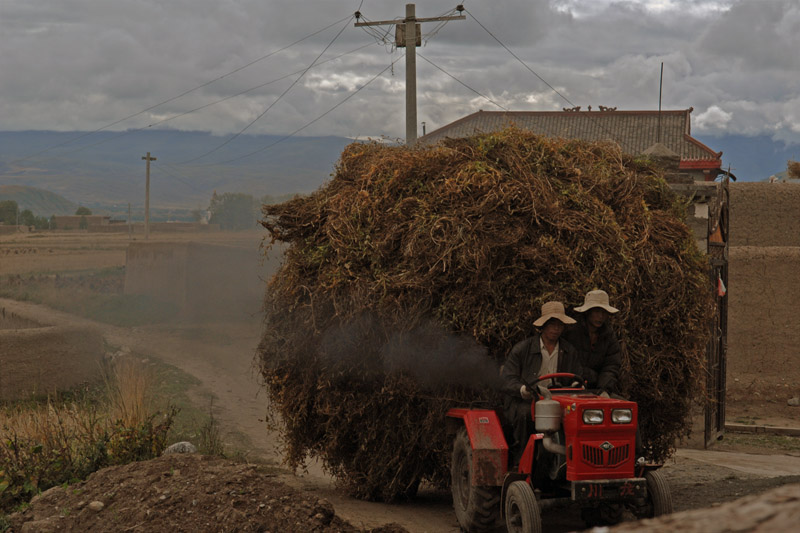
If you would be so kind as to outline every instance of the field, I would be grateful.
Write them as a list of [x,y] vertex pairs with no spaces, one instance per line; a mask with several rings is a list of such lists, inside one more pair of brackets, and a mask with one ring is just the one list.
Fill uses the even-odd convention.
[[[315,510],[319,499],[331,502],[337,514],[358,529],[370,529],[393,521],[411,531],[458,531],[448,494],[423,487],[415,501],[392,506],[352,500],[336,490],[334,483],[314,462],[296,475],[281,469],[280,443],[265,421],[267,404],[251,362],[260,337],[261,319],[259,309],[248,308],[237,316],[190,318],[157,301],[132,300],[122,293],[126,250],[130,241],[127,235],[60,232],[0,235],[0,299],[0,308],[43,324],[64,325],[93,325],[101,330],[109,352],[125,351],[175,369],[164,386],[175,386],[198,411],[209,413],[218,424],[224,447],[240,459],[260,464],[261,479],[269,483],[285,483],[293,489],[291,500],[282,500],[274,491],[257,497],[276,501],[289,517],[307,503]],[[752,351],[751,337],[739,334],[756,316],[748,291],[763,281],[762,263],[752,259],[765,250],[736,248],[731,251],[731,299],[728,421],[753,424],[797,425],[798,412],[785,405],[788,398],[799,394],[800,371],[795,364],[783,364],[795,354],[777,351],[794,349],[789,340],[770,339],[770,351]],[[664,469],[675,494],[676,510],[703,508],[786,483],[800,481],[800,477],[758,475],[695,460],[678,454]],[[204,470],[190,466],[167,466],[156,462],[151,466],[122,468],[93,478],[95,485],[85,488],[99,498],[123,479],[159,479],[166,484],[166,472],[177,470],[202,477]],[[772,454],[799,454],[797,438],[731,434],[717,446],[721,449]],[[237,233],[151,234],[151,241],[162,243],[201,242],[257,250],[264,233],[258,231]],[[153,509],[163,513],[182,513],[192,498],[168,496],[171,490],[207,492],[204,486],[188,489],[190,477],[173,476],[188,481],[179,488],[157,485],[163,493],[148,492]],[[214,461],[207,463],[229,490],[245,490],[253,472],[232,461]],[[64,508],[70,507],[75,518],[88,515],[79,504],[84,498],[61,491],[47,496]],[[556,531],[575,530],[583,524],[568,513],[554,511],[545,513],[544,520],[556,524]],[[215,516],[235,516],[228,509],[193,509],[198,524]],[[277,263],[272,259],[261,266],[264,279]],[[782,312],[771,318],[773,328],[784,327]],[[746,361],[755,352],[761,372]],[[247,515],[256,512],[244,502],[238,511]],[[127,516],[132,522],[146,519],[131,511]],[[47,500],[43,498],[38,517],[44,518]],[[782,266],[787,250],[782,250],[775,261]],[[211,500],[201,500],[209,506],[222,505]],[[772,289],[779,294],[787,289],[776,286]],[[151,522],[149,531],[160,531]]]

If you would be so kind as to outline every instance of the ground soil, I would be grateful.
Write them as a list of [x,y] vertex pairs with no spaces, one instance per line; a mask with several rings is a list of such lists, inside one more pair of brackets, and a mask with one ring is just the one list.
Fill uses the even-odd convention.
[[193,454],[171,454],[149,461],[107,468],[91,475],[86,481],[66,487],[57,486],[36,497],[28,508],[9,517],[13,531],[45,533],[58,531],[75,532],[103,531],[175,532],[226,531],[249,532],[327,532],[331,533],[364,531],[391,533],[406,531],[398,526],[389,525],[365,530],[357,528],[338,517],[330,502],[295,490],[275,480],[276,474],[265,468],[250,464],[238,464],[218,458]]
[[[261,331],[258,315],[249,320],[196,323],[181,322],[128,329],[97,323],[110,346],[124,346],[138,354],[163,360],[196,377],[202,383],[193,392],[198,399],[214,395],[213,414],[221,425],[228,448],[243,451],[244,462],[196,457],[176,456],[100,471],[81,486],[54,490],[33,503],[27,511],[14,518],[14,531],[22,531],[21,521],[37,520],[59,525],[66,531],[108,531],[109,520],[118,520],[113,530],[148,531],[204,531],[208,522],[221,531],[268,531],[365,530],[394,522],[412,532],[458,532],[449,494],[423,486],[416,500],[393,505],[371,503],[350,499],[316,463],[309,464],[307,471],[294,473],[281,468],[280,440],[264,423],[268,405],[251,365]],[[0,274],[20,274],[123,265],[127,236],[93,234],[50,236],[33,234],[25,236],[0,236],[0,250],[29,250],[0,256]],[[788,483],[800,482],[797,476],[770,477],[745,473],[678,456],[668,461],[663,470],[673,490],[676,511],[707,507]],[[791,387],[777,388],[775,381],[761,381],[745,373],[727,376],[730,387],[728,413],[748,417],[752,424],[799,425],[797,409],[784,409]],[[87,324],[86,320],[25,302],[0,301],[0,306],[42,324]],[[583,527],[576,510],[548,510],[542,515],[553,531],[572,531]],[[165,239],[216,239],[229,245],[233,239],[243,245],[258,246],[261,234],[213,234],[165,236]],[[800,372],[794,365],[781,375],[789,385],[799,384]],[[93,499],[104,503],[103,511],[92,511],[87,507]],[[326,523],[330,503],[339,517]],[[755,448],[757,453],[784,453],[775,448]]]

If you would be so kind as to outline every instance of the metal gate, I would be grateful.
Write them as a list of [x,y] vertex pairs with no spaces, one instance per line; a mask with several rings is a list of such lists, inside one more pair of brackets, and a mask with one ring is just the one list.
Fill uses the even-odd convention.
[[705,411],[705,448],[722,438],[725,424],[726,364],[727,351],[728,279],[729,227],[729,177],[725,176],[717,188],[716,198],[709,198],[709,209],[707,250],[710,260],[710,276],[713,289],[716,312],[711,325],[711,336],[707,352],[706,400]]

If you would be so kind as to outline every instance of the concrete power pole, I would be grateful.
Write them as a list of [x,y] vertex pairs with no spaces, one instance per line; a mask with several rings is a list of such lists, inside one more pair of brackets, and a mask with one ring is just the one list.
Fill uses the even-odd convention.
[[155,157],[151,157],[150,152],[147,152],[146,156],[142,156],[142,160],[146,160],[146,186],[145,209],[145,239],[147,240],[149,237],[149,201],[150,179],[150,162],[157,160]]
[[[397,20],[369,22],[355,22],[356,27],[365,26],[394,25],[398,27],[397,34],[398,38],[397,47],[406,47],[406,145],[413,145],[417,138],[417,115],[416,92],[416,47],[421,45],[420,22],[459,20],[466,20],[465,15],[428,18],[416,18],[415,11],[415,4],[406,4],[406,16],[400,25]],[[355,12],[356,19],[360,20],[361,12]],[[457,8],[458,12],[463,12],[463,8],[460,4]],[[404,39],[400,39],[404,35]]]

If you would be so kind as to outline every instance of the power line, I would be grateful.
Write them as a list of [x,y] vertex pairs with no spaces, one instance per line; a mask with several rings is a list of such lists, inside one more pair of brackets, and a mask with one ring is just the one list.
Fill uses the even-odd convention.
[[548,87],[573,107],[576,107],[570,100],[556,89],[549,83],[531,68],[512,51],[503,43],[474,16],[470,11],[465,9],[466,12],[499,44],[507,51],[529,71],[534,75]]
[[481,97],[485,99],[491,103],[505,111],[509,112],[510,110],[483,94],[468,85],[464,82],[454,76],[427,58],[421,53],[417,52],[417,55],[430,64],[466,88]]
[[[264,151],[294,136],[301,131],[312,125],[326,116],[345,103],[369,85],[393,66],[397,62],[401,60],[405,56],[400,56],[363,85],[350,94],[332,107],[311,121],[289,134],[266,146],[252,152],[227,160],[214,163],[214,165],[219,165],[231,163],[251,156]],[[182,164],[177,162],[175,165]]]
[[[120,133],[110,138],[99,141],[92,144],[80,147],[66,152],[62,152],[50,158],[67,156],[85,150],[116,140],[122,137],[142,131],[153,127],[182,117],[195,112],[264,87],[303,72],[304,68],[293,72],[234,94],[222,98],[172,116],[155,122],[143,127],[128,130]],[[369,43],[346,52],[317,63],[314,67],[315,68],[373,45],[375,43]]]
[[174,169],[170,170],[165,165],[161,164],[154,164],[153,166],[160,171],[194,190],[196,192],[205,194],[205,191],[202,190],[189,181],[182,179]]
[[[261,113],[241,130],[215,148],[200,155],[194,158],[176,164],[184,164],[195,161],[213,153],[225,146],[237,138],[254,124],[258,120],[264,116],[275,105],[294,87],[317,62],[322,55],[330,48],[347,27],[347,22],[340,30],[332,40],[305,70],[294,80],[290,86],[286,89]],[[348,22],[350,17],[347,17]]]
[[59,147],[73,143],[83,138],[94,134],[154,109],[160,106],[178,99],[215,82],[223,79],[270,57],[318,34],[344,21],[348,20],[353,16],[349,15],[348,16],[338,20],[292,43],[252,61],[223,75],[213,79],[152,106],[105,125],[95,130],[85,133],[63,142],[49,147],[19,159],[10,163],[18,163]]
[[[555,88],[531,68],[503,43],[470,12],[465,9],[466,12],[471,15],[474,20],[497,42],[516,59],[530,72],[533,74],[555,93],[568,103],[573,107],[577,107],[565,96]],[[605,126],[602,122],[595,122],[610,138],[615,140],[621,147],[631,148],[623,139],[617,140],[617,137],[609,130]],[[600,118],[589,114],[587,116],[594,120]]]

